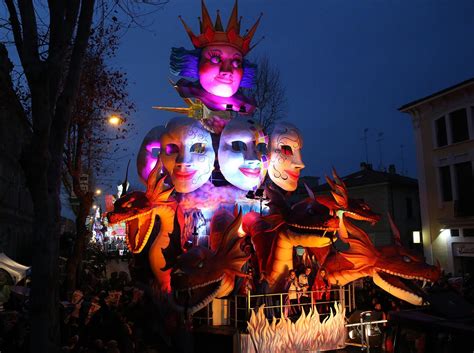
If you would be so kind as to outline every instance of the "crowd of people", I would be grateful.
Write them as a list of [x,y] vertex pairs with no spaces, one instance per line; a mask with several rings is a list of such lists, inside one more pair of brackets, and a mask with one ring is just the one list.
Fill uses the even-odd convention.
[[[90,266],[84,273],[80,280],[81,286],[71,293],[62,292],[60,328],[62,352],[87,353],[104,353],[151,352],[163,351],[163,330],[155,304],[152,284],[132,272],[133,281],[126,272],[112,272],[107,279],[104,266]],[[243,269],[247,274],[246,278],[236,286],[236,294],[257,295],[251,306],[255,308],[263,304],[270,309],[265,312],[269,318],[281,315],[279,308],[284,307],[286,316],[292,319],[298,318],[302,311],[308,312],[312,304],[316,305],[319,313],[329,313],[329,301],[337,299],[334,291],[327,279],[327,273],[324,268],[301,263],[295,265],[295,269],[289,269],[282,304],[276,296],[272,296],[266,273],[258,270],[251,258]],[[28,293],[2,285],[0,289],[0,351],[21,353],[29,351]],[[379,312],[381,318],[389,318],[389,313],[413,307],[375,286],[370,278],[366,278],[356,289],[355,299],[357,310]],[[455,290],[472,303],[474,298],[474,282],[469,274],[460,279],[446,274],[433,286],[434,290]],[[130,259],[133,268],[141,268],[135,259]],[[152,281],[153,276],[144,276]],[[106,261],[104,256],[101,261]]]
[[[332,295],[332,289],[327,277],[326,269],[322,267],[318,267],[312,263],[302,261],[296,264],[295,269],[289,269],[285,283],[284,290],[286,294],[281,305],[284,309],[285,316],[295,319],[298,318],[303,309],[307,315],[312,305],[316,305],[318,312],[324,314],[329,313],[329,302],[335,299]],[[280,306],[279,297],[274,295],[269,295],[269,286],[267,278],[267,274],[263,271],[258,271],[257,262],[252,259],[253,252],[250,244],[244,244],[244,251],[250,256],[250,260],[244,265],[243,270],[247,275],[242,281],[237,281],[235,288],[235,293],[241,295],[254,295],[257,299],[251,302],[251,308],[256,308],[265,303],[265,312],[268,317],[279,316],[278,310]]]

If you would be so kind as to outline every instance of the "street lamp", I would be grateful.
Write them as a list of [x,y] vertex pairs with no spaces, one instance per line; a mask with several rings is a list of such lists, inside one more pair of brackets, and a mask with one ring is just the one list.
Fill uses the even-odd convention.
[[121,124],[122,124],[123,120],[118,114],[111,114],[108,119],[109,124],[114,125],[112,126],[117,126]]
[[101,195],[102,192],[101,189],[96,189],[95,194],[97,195]]
[[95,205],[92,205],[92,207],[94,210],[97,209],[97,205],[93,204]]

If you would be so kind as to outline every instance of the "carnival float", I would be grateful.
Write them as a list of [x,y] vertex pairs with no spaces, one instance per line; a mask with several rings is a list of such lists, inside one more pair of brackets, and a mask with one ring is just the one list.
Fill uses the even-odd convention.
[[[334,172],[327,180],[332,190],[330,196],[316,196],[307,186],[307,198],[292,204],[289,197],[297,188],[301,171],[305,166],[302,155],[303,141],[301,132],[290,122],[277,122],[271,131],[266,131],[251,117],[258,108],[252,98],[245,95],[245,89],[253,87],[258,67],[247,59],[261,16],[251,28],[243,34],[236,0],[225,28],[219,12],[213,22],[203,1],[198,35],[180,18],[193,48],[171,48],[170,71],[174,78],[172,85],[187,107],[154,107],[159,110],[178,113],[166,125],[153,127],[143,140],[137,159],[137,171],[147,190],[127,192],[118,199],[107,216],[110,223],[125,222],[127,243],[132,254],[147,252],[150,267],[154,274],[157,302],[186,318],[199,311],[217,298],[223,298],[232,293],[238,278],[248,276],[242,269],[250,257],[243,249],[243,243],[250,241],[255,251],[257,262],[255,271],[266,275],[271,294],[284,292],[284,282],[289,270],[294,268],[294,247],[304,247],[326,270],[331,284],[341,286],[369,275],[379,287],[395,296],[416,305],[423,304],[422,298],[406,281],[437,281],[439,268],[426,264],[423,259],[402,246],[394,224],[395,243],[391,246],[376,248],[366,233],[357,226],[357,222],[376,223],[381,217],[361,201],[350,198],[343,180]],[[315,308],[293,322],[283,316],[269,321],[261,310],[248,317],[248,330],[253,342],[243,340],[241,351],[276,352],[338,349],[343,346],[346,333],[343,308],[336,305],[330,316],[322,323]],[[344,243],[343,250],[334,248],[335,242]]]

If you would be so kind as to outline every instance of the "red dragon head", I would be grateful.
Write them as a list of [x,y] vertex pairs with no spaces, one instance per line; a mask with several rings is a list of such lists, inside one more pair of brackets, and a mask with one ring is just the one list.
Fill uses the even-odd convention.
[[348,235],[345,225],[344,218],[349,218],[355,220],[367,222],[371,223],[373,225],[380,220],[380,215],[374,213],[368,205],[362,200],[349,198],[346,186],[342,179],[338,175],[334,168],[333,168],[332,172],[334,180],[333,182],[327,175],[326,180],[331,189],[331,196],[323,195],[315,197],[319,203],[329,208],[331,215],[336,215],[339,219],[338,232],[342,239],[347,239]]
[[129,248],[132,253],[140,253],[145,246],[155,225],[156,212],[158,207],[168,207],[174,204],[174,201],[167,201],[174,188],[165,188],[164,183],[164,178],[157,180],[159,170],[157,165],[149,175],[147,182],[147,192],[135,191],[124,195],[114,203],[114,210],[108,213],[107,216],[110,223],[114,223],[125,222],[127,226],[127,243]]
[[[242,215],[240,211],[236,218],[231,217],[231,222],[226,222],[225,232],[217,231],[214,235],[211,231],[211,242],[216,247],[209,249],[199,246],[194,247],[177,257],[176,262],[173,266],[171,274],[172,302],[178,311],[184,311],[191,314],[204,307],[215,298],[225,296],[233,290],[235,276],[246,276],[240,270],[249,257],[244,254],[240,247],[241,239],[238,234],[242,219]],[[216,213],[211,221],[211,225],[216,218],[229,219],[227,215],[221,218],[222,214],[229,212],[222,210]],[[215,235],[221,239],[212,239]]]
[[332,170],[334,181],[326,176],[326,180],[331,189],[331,196],[322,195],[316,197],[317,201],[329,208],[331,213],[336,214],[341,211],[344,216],[356,220],[368,222],[374,224],[380,220],[380,215],[374,213],[368,205],[363,200],[349,198],[347,188],[344,182],[338,175],[334,168]]
[[311,189],[305,185],[309,196],[293,205],[289,204],[287,198],[281,192],[270,185],[266,189],[266,194],[270,199],[269,206],[272,214],[264,218],[271,226],[272,229],[282,225],[286,226],[289,232],[299,234],[312,234],[316,236],[324,235],[327,231],[328,233],[335,232],[338,228],[338,221],[336,217],[330,214],[330,210],[317,199]]
[[426,264],[422,257],[403,247],[400,242],[399,232],[389,215],[390,221],[395,238],[394,245],[375,248],[368,235],[362,230],[349,222],[344,222],[349,235],[347,240],[350,246],[347,251],[331,254],[327,259],[325,265],[331,283],[342,285],[362,277],[371,276],[375,284],[392,295],[415,305],[422,305],[424,294],[418,283],[437,281],[440,275],[440,268]]

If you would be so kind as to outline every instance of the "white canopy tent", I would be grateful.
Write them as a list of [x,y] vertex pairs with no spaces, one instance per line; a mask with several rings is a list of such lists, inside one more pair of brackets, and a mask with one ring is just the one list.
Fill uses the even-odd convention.
[[17,284],[20,281],[27,276],[27,271],[32,267],[23,265],[15,261],[10,258],[4,253],[0,253],[0,268],[7,272],[11,277],[13,281],[13,284]]

